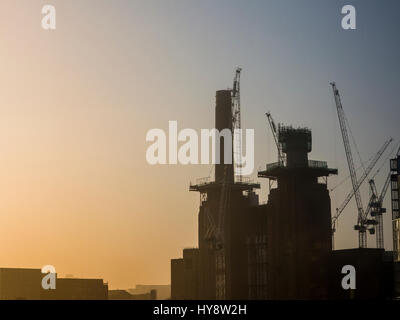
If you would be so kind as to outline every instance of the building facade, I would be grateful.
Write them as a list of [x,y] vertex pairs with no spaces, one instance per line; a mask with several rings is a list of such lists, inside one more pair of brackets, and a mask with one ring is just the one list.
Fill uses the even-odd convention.
[[400,184],[400,155],[396,158],[390,160],[391,180],[391,193],[392,215],[393,237],[393,248],[394,270],[394,292],[396,297],[400,297],[400,212],[399,214],[400,206],[399,194]]

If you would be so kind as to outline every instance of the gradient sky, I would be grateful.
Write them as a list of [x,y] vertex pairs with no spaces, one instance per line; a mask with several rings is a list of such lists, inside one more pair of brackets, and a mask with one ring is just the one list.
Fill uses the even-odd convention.
[[[256,150],[256,168],[275,161],[277,154],[263,113],[271,111],[276,121],[311,128],[313,132],[313,151],[309,158],[328,161],[329,166],[339,168],[340,176],[330,179],[329,188],[341,181],[348,173],[330,81],[335,80],[342,96],[342,102],[363,159],[367,160],[389,136],[399,140],[400,44],[400,1],[273,1],[193,0],[145,1],[123,0],[74,0],[64,1],[2,0],[0,6],[1,67],[0,80],[0,267],[40,267],[52,263],[60,275],[71,274],[78,277],[100,277],[109,282],[111,288],[128,288],[138,284],[169,284],[169,259],[180,257],[182,248],[197,245],[197,214],[200,195],[188,192],[189,182],[208,175],[211,166],[151,166],[146,163],[146,132],[153,128],[167,129],[169,120],[177,120],[180,128],[211,128],[214,123],[214,92],[231,86],[235,67],[242,66],[242,118],[244,128],[255,128]],[[341,217],[336,235],[336,248],[357,247],[357,235],[352,229],[357,219],[353,200]],[[49,32],[41,28],[41,9],[44,4],[53,4],[57,10],[57,30]],[[343,30],[340,25],[342,5],[354,4],[357,11],[357,30]],[[332,209],[338,207],[351,187],[349,181],[332,193]],[[385,247],[392,249],[390,213],[385,220]],[[376,182],[380,190],[388,168],[386,164]],[[267,199],[267,182],[262,180],[261,200]],[[364,204],[369,199],[366,186],[362,193]],[[369,236],[369,241],[374,247],[375,239]],[[385,203],[391,209],[388,196]]]

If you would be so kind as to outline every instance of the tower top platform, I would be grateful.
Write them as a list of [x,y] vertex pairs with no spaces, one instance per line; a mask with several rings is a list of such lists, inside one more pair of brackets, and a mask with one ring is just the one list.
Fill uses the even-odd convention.
[[[207,191],[207,190],[218,189],[222,187],[222,183],[220,182],[213,181],[208,177],[206,178],[202,178],[197,180],[195,184],[190,183],[189,190],[190,191],[194,191],[203,192]],[[242,177],[242,181],[230,182],[225,183],[232,189],[236,189],[244,191],[249,191],[255,189],[259,189],[261,184],[252,182],[250,179],[246,179]]]
[[326,177],[332,174],[338,174],[338,169],[328,168],[327,162],[323,161],[309,160],[307,162],[307,166],[294,166],[288,167],[283,164],[278,162],[272,163],[267,165],[265,170],[258,171],[258,177],[263,178],[276,179],[280,177],[292,175],[294,173],[317,177]]

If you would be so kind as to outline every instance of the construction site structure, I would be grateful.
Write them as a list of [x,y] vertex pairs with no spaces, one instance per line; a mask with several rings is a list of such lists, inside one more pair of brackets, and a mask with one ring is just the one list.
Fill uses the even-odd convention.
[[393,226],[393,240],[394,262],[400,262],[400,212],[399,214],[400,206],[399,194],[400,184],[400,156],[398,153],[396,158],[390,160],[390,175],[391,197],[392,216]]
[[235,71],[235,77],[234,75],[233,85],[231,93],[232,115],[233,142],[233,148],[234,152],[233,156],[235,161],[235,166],[234,168],[235,176],[240,183],[242,180],[242,152],[241,115],[241,110],[240,87],[240,78],[242,69],[239,66]]
[[354,227],[354,230],[358,231],[358,235],[359,245],[360,248],[367,248],[367,234],[366,232],[370,226],[374,226],[376,221],[373,219],[368,219],[368,218],[364,211],[358,182],[353,158],[347,130],[346,117],[343,109],[340,95],[335,83],[334,81],[329,84],[331,84],[334,96],[342,136],[348,165],[353,189],[354,195],[356,202],[358,214],[357,217],[357,223]]
[[390,181],[391,197],[392,219],[393,241],[393,247],[394,269],[394,292],[396,298],[400,298],[400,210],[400,201],[399,197],[400,181],[400,154],[397,154],[396,158],[390,159]]
[[[377,153],[373,157],[364,171],[360,178],[357,180],[356,189],[358,191],[363,183],[371,172],[390,144],[394,140],[391,138],[384,142],[384,143]],[[336,209],[336,213],[332,218],[332,245],[334,248],[334,234],[336,231],[336,225],[339,218],[342,213],[348,204],[355,194],[354,187],[348,194],[342,204]],[[369,207],[366,211],[366,217],[370,212]]]
[[[234,162],[225,165],[225,138],[220,140],[219,148],[220,154],[220,163],[215,165],[215,182],[208,179],[199,180],[196,184],[190,185],[189,191],[196,191],[200,193],[200,204],[198,232],[199,244],[200,279],[199,284],[199,295],[205,299],[227,299],[240,298],[240,283],[235,283],[235,278],[231,277],[232,273],[238,273],[242,264],[237,243],[245,247],[244,234],[245,217],[246,207],[258,204],[258,197],[253,191],[261,186],[244,179],[235,182],[234,173]],[[225,129],[233,130],[234,120],[232,105],[232,90],[220,90],[216,92],[215,128],[220,132]]]
[[[380,194],[378,195],[376,190],[375,181],[375,177],[380,171],[382,167],[386,162],[378,169],[374,175],[370,180],[371,197],[366,211],[370,211],[370,215],[377,221],[376,232],[376,248],[384,248],[384,226],[383,213],[387,212],[386,208],[383,208],[383,202],[388,189],[391,182],[391,174],[390,169],[385,180]],[[396,156],[400,156],[400,144],[397,150]],[[392,155],[390,153],[390,158]]]
[[[278,134],[279,136],[279,130],[270,112],[267,112],[266,114],[271,130],[277,150],[278,162],[280,165],[284,165],[285,163],[285,155],[282,151],[282,146],[280,142],[279,144],[279,139]],[[280,124],[277,125],[280,126]]]
[[311,130],[307,128],[296,128],[280,125],[278,132],[278,140],[279,146],[286,157],[286,165],[279,161],[275,163],[267,164],[266,169],[258,172],[258,177],[276,180],[277,188],[272,189],[268,197],[267,210],[267,233],[269,273],[269,297],[276,299],[295,299],[300,297],[306,299],[322,299],[327,297],[327,288],[329,258],[331,251],[331,213],[329,192],[326,184],[328,175],[337,174],[337,169],[330,169],[325,161],[308,160],[308,154],[312,149],[312,141]]
[[[219,142],[221,163],[215,165],[215,179],[200,179],[188,189],[200,193],[200,206],[198,214],[198,247],[184,249],[182,258],[171,260],[171,294],[174,299],[231,299],[235,300],[246,299],[342,299],[354,298],[359,299],[386,298],[391,294],[388,284],[388,271],[393,266],[390,258],[383,249],[358,248],[351,250],[332,250],[331,231],[331,203],[327,182],[329,176],[337,174],[337,169],[329,168],[326,161],[309,160],[308,155],[312,150],[312,135],[310,129],[281,125],[277,127],[272,121],[278,148],[282,153],[277,162],[267,164],[265,170],[258,171],[258,177],[273,180],[276,187],[269,191],[267,202],[260,204],[256,192],[260,185],[244,179],[235,180],[234,163],[225,163],[224,158],[224,148],[225,138]],[[216,93],[215,127],[220,131],[234,128],[233,90],[221,90]],[[343,276],[341,271],[344,264],[352,264],[357,270],[357,292],[343,290],[341,284]],[[377,281],[370,281],[371,274],[377,277]]]

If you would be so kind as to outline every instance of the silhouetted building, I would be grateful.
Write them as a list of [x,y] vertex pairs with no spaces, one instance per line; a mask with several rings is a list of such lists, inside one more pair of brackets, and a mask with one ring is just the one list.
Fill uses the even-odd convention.
[[43,289],[41,284],[43,276],[40,269],[33,269],[11,268],[0,268],[0,299],[5,300],[38,300],[42,299],[45,290]]
[[109,290],[108,293],[108,299],[111,300],[157,300],[157,290],[153,289],[149,291],[150,292],[139,294],[132,294],[130,293],[126,290]]
[[[392,253],[383,250],[361,249],[332,251],[331,201],[327,185],[328,176],[337,174],[337,169],[330,169],[325,161],[308,160],[308,154],[312,149],[311,129],[278,125],[277,136],[281,156],[278,162],[267,164],[266,169],[258,172],[258,177],[269,179],[270,190],[267,203],[260,205],[254,191],[260,185],[239,179],[235,181],[233,164],[215,164],[215,182],[208,178],[199,180],[195,185],[190,184],[190,191],[200,192],[200,207],[198,217],[198,249],[184,249],[182,259],[171,259],[171,299],[349,299],[386,298],[392,295],[393,275]],[[216,93],[216,130],[232,129],[231,90],[221,90]],[[358,290],[355,294],[341,288],[342,266],[352,264],[356,267]],[[226,141],[224,137],[219,146],[222,161]],[[391,185],[398,189],[397,176],[396,183]],[[398,191],[391,196],[398,197]]]
[[[215,165],[215,181],[203,180],[196,184],[190,186],[190,191],[196,191],[200,193],[201,203],[198,218],[198,228],[199,248],[183,252],[183,261],[184,273],[179,276],[175,270],[181,267],[180,262],[176,262],[176,266],[172,271],[172,297],[179,296],[175,289],[181,288],[180,284],[183,280],[185,284],[184,299],[239,299],[247,297],[247,265],[246,240],[247,230],[245,226],[248,222],[248,209],[257,202],[257,197],[251,192],[260,185],[242,181],[234,182],[233,154],[225,154],[225,147],[227,143],[232,144],[232,135],[229,131],[225,137],[221,138],[219,146],[220,162]],[[215,125],[218,131],[223,134],[227,129],[232,131],[231,90],[221,90],[216,93]],[[193,279],[189,286],[183,279]],[[224,219],[223,223],[219,220],[223,212]],[[220,225],[222,234],[218,234]]]
[[57,278],[55,290],[46,290],[47,294],[45,299],[54,300],[108,300],[108,284],[104,283],[102,279],[89,279],[67,278]]
[[400,206],[399,194],[400,184],[400,155],[396,159],[391,159],[390,163],[391,177],[391,189],[392,211],[393,240],[393,248],[394,270],[394,293],[396,297],[400,298],[400,212],[399,214]]
[[133,295],[128,292],[129,291],[123,290],[109,290],[108,293],[108,300],[132,300]]
[[134,295],[143,294],[147,294],[154,290],[156,291],[156,299],[159,300],[166,300],[171,298],[171,286],[169,285],[154,285],[150,284],[142,285],[144,284],[139,284],[134,288],[132,288],[127,290],[130,294]]
[[[329,294],[329,298],[334,299],[390,299],[393,295],[393,256],[392,252],[385,252],[384,249],[364,248],[337,250],[333,251],[330,269],[329,286],[330,290]],[[342,280],[345,275],[341,273],[342,268],[347,265],[354,266],[356,273],[356,290],[350,289],[344,290],[342,286]]]
[[199,291],[199,249],[195,248],[187,248],[183,250],[183,259],[172,259],[171,262],[171,298],[174,300],[192,300],[199,299],[200,294]]
[[332,249],[331,234],[331,215],[330,198],[326,183],[328,175],[337,173],[337,169],[328,169],[327,162],[308,160],[308,154],[312,148],[311,131],[306,128],[296,128],[279,126],[279,143],[283,153],[287,155],[285,163],[280,162],[269,164],[265,170],[258,173],[259,177],[268,178],[276,182],[277,188],[271,189],[269,194],[267,208],[267,237],[268,283],[267,296],[271,299],[323,299],[328,297],[329,257]]
[[184,290],[185,298],[191,300],[198,299],[199,295],[198,277],[199,257],[199,250],[194,248],[188,248],[183,250],[183,256],[184,280],[185,278],[184,285]]
[[108,297],[108,285],[104,283],[102,279],[70,279],[56,278],[56,289],[50,289],[46,290],[42,288],[42,280],[45,275],[38,269],[8,268],[0,268],[0,299],[9,300],[106,300]]
[[182,259],[172,259],[171,262],[171,299],[174,300],[183,300],[186,298],[185,295],[185,286],[184,265],[184,260]]

